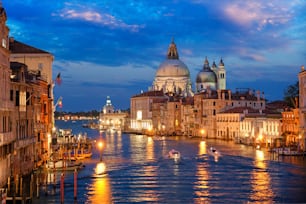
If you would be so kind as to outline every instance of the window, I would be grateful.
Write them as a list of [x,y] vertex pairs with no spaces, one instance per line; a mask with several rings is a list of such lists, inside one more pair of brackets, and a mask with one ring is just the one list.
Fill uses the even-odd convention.
[[31,99],[30,98],[31,96],[29,92],[26,92],[26,105],[30,105]]
[[142,111],[140,110],[136,112],[138,113],[137,114],[136,119],[138,120],[142,120]]
[[20,97],[19,96],[19,92],[17,89],[15,96],[16,94],[15,106],[19,106],[20,100],[19,102],[20,98],[19,100]]
[[10,100],[13,101],[14,100],[13,96],[14,98],[14,91],[12,90],[10,90]]
[[2,42],[2,47],[7,48],[6,38],[5,40],[3,37]]

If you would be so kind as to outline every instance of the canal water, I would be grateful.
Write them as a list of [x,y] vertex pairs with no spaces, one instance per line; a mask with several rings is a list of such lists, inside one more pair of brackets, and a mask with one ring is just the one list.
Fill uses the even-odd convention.
[[[88,137],[98,140],[103,139],[105,144],[102,156],[102,161],[106,167],[107,171],[105,175],[97,177],[94,170],[100,160],[100,150],[94,147],[92,159],[84,160],[85,167],[78,172],[78,179],[77,200],[74,201],[73,172],[64,172],[64,203],[91,203],[95,204],[108,203],[240,203],[306,203],[306,158],[300,157],[279,157],[264,150],[257,150],[248,146],[236,144],[232,142],[213,140],[208,140],[204,142],[199,138],[172,137],[161,140],[155,140],[144,135],[99,133],[99,131],[82,127],[82,121],[72,122],[56,121],[57,128],[71,128],[74,134],[87,132]],[[62,172],[46,175],[45,185],[41,185],[39,198],[35,198],[33,203],[60,203],[60,176]],[[177,163],[167,157],[168,153],[172,148],[181,152],[181,160]],[[209,152],[210,147],[214,147],[221,153],[217,156],[212,156]]]

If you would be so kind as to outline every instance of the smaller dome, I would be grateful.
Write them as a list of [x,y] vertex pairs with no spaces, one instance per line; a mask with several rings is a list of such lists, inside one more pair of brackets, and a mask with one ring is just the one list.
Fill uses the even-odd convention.
[[196,83],[217,83],[217,77],[215,73],[211,70],[201,70],[198,74],[196,78]]
[[[217,83],[217,77],[213,70],[210,68],[208,59],[207,58],[206,56],[204,63],[203,68],[198,74],[196,78],[196,83]],[[212,65],[215,66],[215,64]]]

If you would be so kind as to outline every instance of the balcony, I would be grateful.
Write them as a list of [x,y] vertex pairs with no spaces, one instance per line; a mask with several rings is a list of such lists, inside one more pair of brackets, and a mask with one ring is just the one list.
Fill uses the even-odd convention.
[[35,137],[31,137],[22,139],[16,141],[15,146],[17,149],[22,148],[23,148],[30,145],[35,143]]
[[13,134],[13,132],[7,132],[5,133],[0,133],[0,146],[11,143],[12,142],[16,139],[15,138]]

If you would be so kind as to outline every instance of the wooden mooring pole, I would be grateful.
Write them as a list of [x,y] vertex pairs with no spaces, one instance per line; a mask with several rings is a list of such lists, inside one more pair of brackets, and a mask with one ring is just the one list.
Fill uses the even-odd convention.
[[65,203],[64,202],[64,175],[62,172],[60,179],[60,200],[61,204]]
[[75,169],[74,174],[74,200],[77,200],[77,169]]

